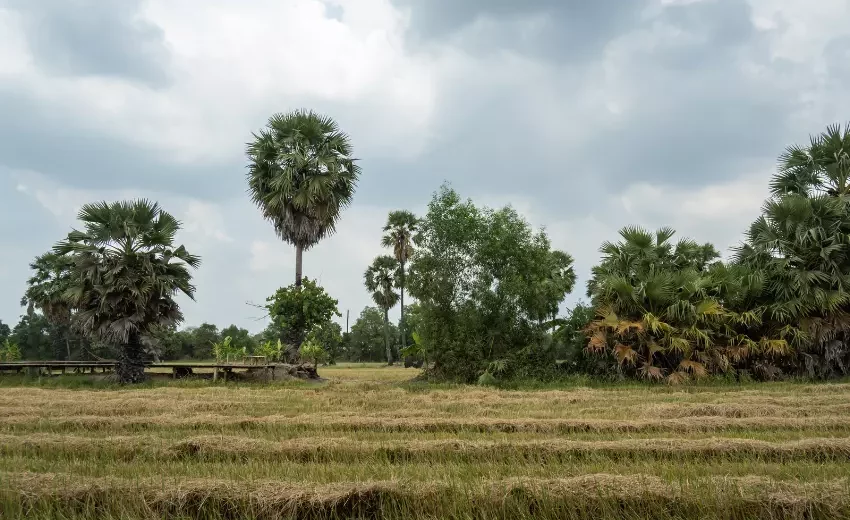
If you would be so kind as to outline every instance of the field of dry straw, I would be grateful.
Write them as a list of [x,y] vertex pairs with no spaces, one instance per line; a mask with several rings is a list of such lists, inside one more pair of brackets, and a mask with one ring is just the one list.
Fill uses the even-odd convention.
[[174,384],[132,389],[52,388],[4,383],[0,390],[0,518],[348,518],[850,518],[850,384],[773,384],[671,388],[659,386],[566,387],[558,390],[510,391],[469,387],[433,387],[405,384],[416,372],[399,368],[345,366],[322,369],[328,384]]

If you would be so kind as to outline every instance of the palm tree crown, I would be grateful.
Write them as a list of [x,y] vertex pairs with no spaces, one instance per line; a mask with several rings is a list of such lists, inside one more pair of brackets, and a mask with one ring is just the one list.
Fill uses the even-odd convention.
[[189,254],[182,245],[175,248],[173,244],[180,223],[155,203],[145,200],[128,202],[100,203],[84,205],[79,214],[84,230],[74,230],[54,248],[55,254],[72,259],[68,288],[61,297],[76,311],[75,324],[83,333],[121,345],[148,332],[155,325],[169,325],[182,321],[182,314],[173,298],[178,291],[193,299],[194,293],[189,267],[196,268],[200,263],[199,257]]
[[413,252],[413,238],[419,226],[419,221],[412,212],[404,210],[394,211],[389,214],[387,223],[383,229],[382,246],[392,249],[396,260],[403,265],[409,260]]
[[399,295],[393,290],[397,283],[397,276],[398,264],[394,257],[384,255],[376,258],[372,265],[370,265],[364,273],[365,285],[368,291],[372,292],[372,297],[376,304],[383,310],[387,311],[393,307],[398,303]]
[[300,260],[302,251],[308,249],[334,232],[341,209],[351,203],[360,170],[352,156],[352,149],[348,136],[341,131],[333,119],[308,111],[299,110],[272,116],[265,127],[254,135],[254,141],[247,145],[249,190],[253,201],[261,210],[265,218],[271,222],[280,238],[297,247],[296,284],[300,285]]

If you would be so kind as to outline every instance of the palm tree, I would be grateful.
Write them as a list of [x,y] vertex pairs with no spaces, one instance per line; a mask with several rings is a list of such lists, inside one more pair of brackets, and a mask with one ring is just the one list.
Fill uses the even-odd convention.
[[[174,298],[178,292],[193,298],[194,293],[189,268],[196,268],[200,263],[199,257],[192,255],[182,246],[174,247],[175,234],[180,228],[179,222],[155,203],[145,200],[127,202],[99,203],[84,205],[77,216],[83,222],[83,231],[75,230],[53,248],[55,254],[66,259],[69,269],[62,277],[68,281],[67,289],[58,298],[72,311],[74,327],[87,337],[120,346],[116,373],[121,383],[135,383],[144,380],[144,367],[142,338],[150,334],[154,327],[172,325],[182,321],[183,316]],[[56,298],[55,294],[36,304],[43,305]]]
[[27,306],[27,311],[31,316],[36,306],[41,310],[47,320],[59,328],[64,339],[66,350],[66,359],[71,360],[71,351],[69,333],[71,321],[71,311],[66,301],[62,300],[62,295],[68,290],[70,282],[70,270],[74,264],[73,258],[49,252],[35,258],[29,267],[35,272],[27,282],[27,290],[21,301],[21,306]]
[[376,258],[364,274],[366,289],[372,293],[372,297],[377,306],[383,310],[384,315],[385,346],[387,355],[388,365],[394,365],[394,357],[389,335],[389,310],[398,303],[399,295],[393,289],[397,285],[396,274],[399,268],[399,264],[394,257],[384,255]]
[[826,131],[810,138],[810,145],[806,147],[797,145],[790,146],[780,157],[778,171],[770,183],[771,192],[775,197],[787,194],[797,194],[808,196],[818,193],[834,196],[843,196],[850,195],[850,122],[842,128],[839,124],[829,125]]
[[792,145],[779,157],[779,167],[770,184],[773,197],[765,203],[762,214],[749,229],[746,243],[737,250],[736,262],[762,273],[764,288],[757,303],[766,320],[795,346],[798,362],[802,360],[810,376],[831,374],[836,367],[845,374],[850,370],[850,350],[845,347],[850,334],[850,219],[850,123],[842,127],[838,124],[827,127],[825,132],[811,137],[809,146]]
[[261,210],[265,218],[271,222],[280,238],[296,247],[296,264],[295,285],[300,287],[302,278],[303,252],[333,233],[341,210],[351,202],[360,170],[352,156],[352,148],[347,135],[341,131],[333,119],[308,111],[297,111],[271,116],[265,128],[254,134],[254,141],[247,145],[249,189],[252,199]]
[[400,320],[400,344],[404,347],[406,342],[405,327],[405,314],[404,299],[406,284],[406,265],[413,253],[413,238],[418,229],[419,221],[412,212],[404,210],[390,212],[386,225],[383,230],[385,234],[382,238],[382,246],[392,248],[394,256],[400,267],[397,287],[400,289],[400,309],[401,313]]
[[588,285],[588,293],[597,308],[598,318],[587,328],[591,334],[588,350],[613,354],[620,365],[647,379],[660,379],[666,376],[669,382],[674,383],[706,374],[709,365],[724,367],[729,363],[720,348],[726,344],[724,321],[738,318],[723,308],[713,289],[715,284],[706,265],[718,256],[710,244],[700,245],[689,239],[682,239],[675,246],[671,241],[675,231],[664,227],[654,233],[634,227],[621,230],[622,241],[615,243],[607,242],[602,245],[603,261],[592,270],[593,276]]

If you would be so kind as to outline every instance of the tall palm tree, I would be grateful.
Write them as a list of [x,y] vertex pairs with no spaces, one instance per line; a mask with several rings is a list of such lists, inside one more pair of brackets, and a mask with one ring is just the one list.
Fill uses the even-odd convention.
[[180,228],[179,222],[155,203],[145,200],[127,202],[101,203],[83,205],[78,218],[83,222],[83,229],[70,232],[66,239],[54,246],[54,253],[65,259],[69,269],[60,278],[68,284],[61,296],[47,291],[31,293],[46,295],[36,305],[43,306],[58,298],[71,309],[73,326],[85,336],[119,346],[117,374],[121,383],[135,383],[144,380],[143,339],[157,326],[166,326],[182,322],[183,316],[174,297],[179,292],[193,298],[194,293],[189,268],[196,268],[200,263],[199,257],[192,255],[182,246],[174,247],[175,234]]
[[405,346],[406,331],[404,298],[406,286],[406,265],[413,253],[413,238],[418,229],[419,221],[412,212],[405,210],[398,210],[390,213],[386,224],[383,230],[385,234],[382,238],[382,247],[392,248],[394,256],[400,267],[397,287],[400,289],[400,330],[401,346]]
[[366,289],[371,292],[373,300],[384,313],[385,346],[387,355],[388,365],[393,365],[395,360],[389,334],[389,310],[397,304],[399,299],[399,294],[393,291],[397,284],[396,275],[400,266],[394,257],[384,255],[376,258],[364,273]]
[[351,202],[360,170],[352,156],[352,148],[348,136],[341,131],[333,119],[308,111],[299,110],[288,113],[272,115],[264,129],[253,135],[254,139],[247,147],[249,189],[252,199],[261,210],[264,217],[272,223],[279,238],[296,247],[296,262],[295,285],[300,287],[302,278],[303,252],[334,232],[341,210]]

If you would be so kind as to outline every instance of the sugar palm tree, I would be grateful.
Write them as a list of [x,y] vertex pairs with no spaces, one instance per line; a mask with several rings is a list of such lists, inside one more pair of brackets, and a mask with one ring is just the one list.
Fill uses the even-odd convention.
[[850,122],[843,127],[837,124],[828,126],[825,132],[811,137],[809,146],[795,145],[788,147],[779,159],[779,169],[770,184],[772,195],[779,196],[792,193],[807,196],[819,193],[834,196],[843,196],[850,195]]
[[333,119],[308,111],[299,110],[272,116],[265,127],[253,135],[254,139],[247,147],[249,193],[265,218],[272,223],[279,237],[296,248],[295,284],[300,287],[302,278],[303,252],[334,232],[341,210],[351,202],[360,170],[352,156],[352,148],[348,136],[341,131]]
[[400,266],[394,257],[384,255],[376,258],[364,273],[365,285],[368,291],[372,293],[373,300],[384,313],[384,321],[385,343],[388,364],[393,365],[395,360],[389,334],[389,310],[397,304],[399,299],[399,294],[393,291],[397,284],[396,275]]
[[850,372],[850,350],[845,347],[850,336],[850,234],[850,123],[842,127],[836,124],[830,126],[822,133],[811,138],[808,146],[791,145],[780,157],[778,170],[770,184],[773,197],[765,203],[762,214],[747,231],[747,243],[737,250],[736,261],[763,273],[765,288],[758,303],[767,320],[791,339],[810,376],[827,375],[836,368],[845,374]]
[[135,383],[144,380],[143,339],[154,327],[172,325],[182,321],[183,316],[174,297],[178,292],[193,298],[194,293],[189,268],[196,268],[200,263],[199,257],[192,255],[182,246],[174,246],[175,233],[181,228],[179,222],[155,203],[145,200],[127,202],[99,203],[84,205],[78,214],[84,229],[70,232],[66,239],[55,246],[54,251],[68,268],[60,277],[67,286],[61,295],[47,291],[31,293],[33,297],[44,298],[34,303],[41,306],[49,304],[51,300],[60,300],[71,310],[73,326],[87,337],[119,346],[117,374],[121,383]]
[[725,311],[712,290],[714,284],[706,265],[718,256],[711,245],[701,245],[684,238],[674,245],[671,241],[675,231],[664,227],[654,233],[638,228],[625,228],[620,232],[622,240],[616,243],[607,242],[602,245],[603,261],[593,269],[593,276],[588,285],[588,294],[593,300],[599,315],[588,329],[591,334],[588,350],[612,353],[621,365],[648,379],[660,379],[666,376],[668,381],[676,383],[693,376],[699,377],[707,373],[709,365],[727,365],[727,360],[717,347],[725,345],[725,338],[718,337],[725,329],[722,322],[732,315]]
[[386,225],[383,230],[385,234],[382,238],[382,247],[392,248],[394,256],[400,267],[397,286],[400,290],[400,330],[401,346],[405,346],[406,331],[404,298],[406,286],[406,266],[413,253],[413,238],[418,229],[419,221],[412,212],[404,210],[390,212]]

